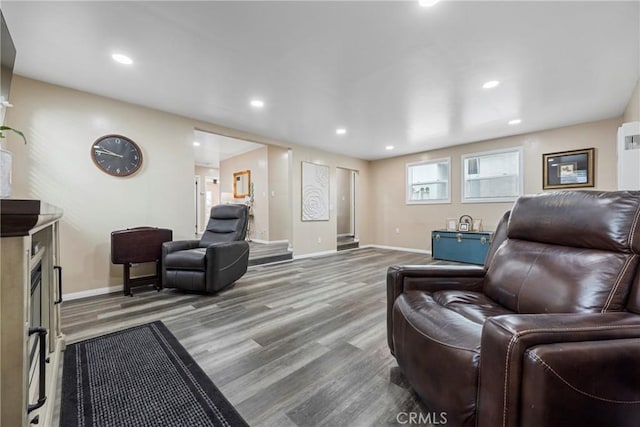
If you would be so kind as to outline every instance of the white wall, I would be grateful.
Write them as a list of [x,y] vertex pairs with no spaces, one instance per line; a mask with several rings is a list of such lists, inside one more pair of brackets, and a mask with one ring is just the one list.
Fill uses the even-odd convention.
[[625,123],[635,121],[640,121],[640,78],[636,85],[635,89],[632,94],[623,116],[623,122]]
[[268,179],[269,183],[268,187],[269,213],[269,240],[272,241],[292,240],[291,232],[292,226],[292,206],[290,194],[290,179],[289,150],[281,147],[268,146]]

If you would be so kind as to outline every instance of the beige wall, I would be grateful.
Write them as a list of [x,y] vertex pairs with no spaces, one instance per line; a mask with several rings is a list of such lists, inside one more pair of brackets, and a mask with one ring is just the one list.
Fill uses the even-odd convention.
[[[12,103],[16,106],[8,112],[6,124],[25,131],[29,142],[26,146],[11,133],[2,144],[14,153],[13,178],[13,197],[42,199],[63,208],[65,212],[61,222],[61,261],[64,267],[64,293],[91,291],[109,286],[120,286],[122,282],[122,267],[110,264],[110,233],[115,230],[143,225],[161,226],[173,229],[175,240],[194,238],[193,176],[194,172],[193,131],[197,129],[254,142],[292,148],[297,154],[291,186],[297,185],[292,209],[296,232],[291,232],[295,254],[298,248],[313,252],[335,247],[335,222],[329,231],[324,224],[307,223],[300,227],[300,160],[322,159],[333,164],[367,171],[367,162],[281,142],[228,128],[118,101],[14,75],[12,86]],[[121,133],[131,138],[142,147],[144,162],[140,172],[128,178],[114,178],[98,170],[90,159],[90,147],[97,138],[108,133]],[[307,234],[325,236],[324,242],[331,241],[330,246],[308,244]],[[362,236],[368,236],[367,220],[363,219],[360,223]],[[364,188],[368,187],[366,171],[361,177]],[[358,203],[364,208],[369,203],[364,199]]]
[[[27,146],[10,133],[4,143],[14,154],[14,197],[43,199],[66,210],[61,225],[61,255],[65,278],[65,293],[91,290],[122,284],[121,267],[110,264],[110,233],[114,230],[143,225],[173,228],[175,240],[192,238],[194,213],[193,192],[193,130],[198,129],[240,139],[292,149],[288,184],[291,201],[289,233],[295,256],[336,249],[336,167],[357,170],[356,231],[362,245],[376,244],[429,250],[429,231],[443,226],[446,218],[467,214],[484,219],[485,228],[491,229],[510,204],[460,204],[460,154],[504,147],[523,146],[525,155],[525,193],[541,192],[541,153],[591,147],[596,147],[596,189],[615,189],[615,135],[622,118],[482,142],[441,150],[371,162],[277,141],[255,135],[21,77],[15,75],[12,87],[12,102],[15,106],[7,115],[7,125],[24,130],[29,140]],[[410,161],[452,156],[452,203],[447,205],[428,205],[406,206],[404,202],[405,164]],[[144,163],[139,173],[127,178],[113,178],[99,171],[90,159],[90,145],[99,137],[108,133],[121,133],[135,140],[143,149]],[[301,222],[301,161],[330,165],[330,221]],[[286,193],[284,179],[267,175],[265,182],[279,182],[276,197]],[[269,207],[266,230],[272,228],[270,221],[274,211]],[[276,150],[266,161],[273,163],[278,155]],[[264,188],[264,197],[272,194],[269,188]]]
[[281,241],[285,240],[291,242],[292,219],[291,215],[292,209],[290,194],[290,167],[289,150],[281,147],[268,146],[268,189],[269,211],[269,222],[268,235],[270,241]]
[[639,79],[629,101],[623,116],[623,122],[626,123],[634,121],[640,121],[640,79]]
[[[122,282],[122,267],[110,264],[110,233],[115,230],[145,225],[173,228],[175,238],[192,238],[194,234],[193,185],[193,124],[187,119],[76,91],[15,76],[12,85],[12,97],[15,107],[8,112],[8,123],[26,132],[29,144],[11,143],[10,148],[14,155],[13,176],[13,197],[43,199],[64,209],[64,214],[61,224],[61,259],[65,276],[65,293],[103,287]],[[122,178],[112,177],[100,171],[93,163],[90,157],[91,144],[99,137],[111,133],[118,133],[129,137],[141,147],[143,154],[143,164],[141,170],[133,176]]]
[[[252,210],[253,214],[251,220],[249,237],[253,239],[261,239],[268,240],[269,226],[269,201],[267,197],[268,185],[268,169],[267,146],[259,148],[227,159],[220,161],[220,184],[221,192],[226,192],[233,193],[233,173],[246,170],[250,170],[251,180],[254,186],[254,201]],[[235,199],[235,203],[245,203],[245,198]]]
[[[524,193],[538,193],[542,191],[542,154],[552,152],[595,147],[595,189],[612,190],[616,189],[616,132],[622,118],[617,118],[597,122],[469,144],[373,162],[371,166],[371,185],[376,189],[372,209],[374,216],[374,241],[382,245],[426,250],[430,250],[430,230],[443,228],[447,218],[458,218],[465,213],[475,218],[482,218],[485,231],[494,229],[503,213],[511,207],[512,203],[461,203],[461,155],[471,153],[511,147],[524,147]],[[405,205],[405,169],[408,162],[451,157],[451,204]]]
[[[376,243],[371,234],[373,219],[371,214],[372,200],[372,188],[370,184],[371,176],[369,168],[370,162],[329,153],[307,147],[297,147],[293,150],[292,185],[292,196],[294,209],[293,216],[293,227],[294,255],[303,255],[311,253],[335,250],[337,245],[336,238],[337,223],[336,218],[336,168],[339,167],[358,171],[356,191],[358,195],[356,202],[356,233],[360,238],[361,245]],[[301,174],[303,161],[326,165],[330,167],[330,221],[301,221]]]

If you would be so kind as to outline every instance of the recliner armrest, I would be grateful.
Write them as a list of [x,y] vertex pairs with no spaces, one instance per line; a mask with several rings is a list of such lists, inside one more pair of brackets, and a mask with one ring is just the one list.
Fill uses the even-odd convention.
[[637,427],[640,423],[640,384],[637,380],[640,376],[640,338],[631,339],[626,338],[537,345],[525,351],[521,381],[522,397],[520,408],[520,427],[564,427],[568,425],[585,426],[602,426],[614,424],[618,427]]
[[208,287],[211,286],[208,292],[214,292],[227,286],[232,283],[240,277],[247,271],[249,254],[249,244],[245,241],[231,241],[229,242],[211,244],[206,249],[206,273],[210,280],[207,280]]
[[163,255],[182,250],[185,250],[197,248],[200,240],[183,240],[181,241],[174,241],[164,242],[162,245],[162,249]]
[[[525,314],[503,315],[489,318],[484,325],[482,332],[478,412],[479,427],[508,426],[519,426],[523,367],[526,351],[531,348],[545,344],[585,342],[590,341],[635,339],[640,338],[640,315],[624,312],[612,313],[556,314]],[[496,396],[501,396],[502,401],[497,401]]]
[[481,290],[486,271],[483,266],[473,265],[409,265],[399,266],[388,267],[387,274],[387,326],[388,344],[392,354],[394,354],[394,349],[392,336],[393,326],[393,305],[400,294],[407,290],[422,290],[428,292],[434,292],[440,290],[458,290],[477,291]]
[[403,290],[422,290],[431,292],[454,289],[480,291],[486,271],[483,266],[475,265],[405,265],[403,266],[390,266],[387,271],[387,289],[394,288],[398,296]]

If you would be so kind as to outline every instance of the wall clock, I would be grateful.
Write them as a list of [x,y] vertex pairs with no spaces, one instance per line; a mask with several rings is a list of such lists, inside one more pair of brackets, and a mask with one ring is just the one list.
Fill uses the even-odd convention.
[[120,177],[128,176],[139,170],[142,164],[142,152],[139,146],[129,138],[119,135],[107,135],[99,138],[92,144],[91,151],[91,156],[96,166],[104,172],[113,176]]

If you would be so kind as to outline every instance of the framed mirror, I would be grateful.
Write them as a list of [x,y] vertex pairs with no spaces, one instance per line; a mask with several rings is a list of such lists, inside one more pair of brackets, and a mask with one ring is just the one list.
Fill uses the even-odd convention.
[[249,196],[250,190],[251,175],[250,170],[243,170],[245,171],[233,172],[233,198],[243,198]]

